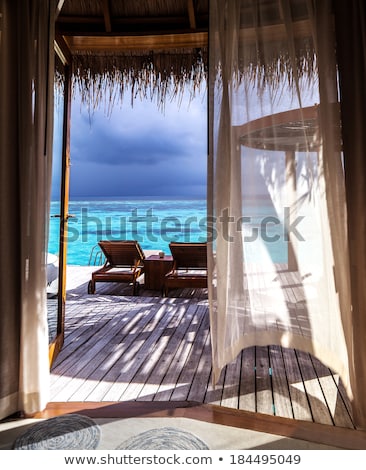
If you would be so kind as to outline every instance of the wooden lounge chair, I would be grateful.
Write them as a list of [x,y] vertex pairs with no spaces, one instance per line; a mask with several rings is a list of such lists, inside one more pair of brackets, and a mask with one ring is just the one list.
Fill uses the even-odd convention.
[[189,242],[190,243],[181,242],[171,242],[169,246],[173,259],[173,267],[171,271],[166,274],[163,291],[163,295],[167,297],[169,289],[176,288],[184,288],[188,287],[203,288],[207,287],[207,243]]
[[137,280],[139,276],[143,273],[143,261],[145,257],[142,249],[137,241],[99,241],[98,243],[106,259],[104,266],[96,271],[92,273],[92,278],[88,285],[88,294],[95,294],[95,286],[96,282],[121,282],[132,283],[133,287],[133,295],[137,295],[139,284]]

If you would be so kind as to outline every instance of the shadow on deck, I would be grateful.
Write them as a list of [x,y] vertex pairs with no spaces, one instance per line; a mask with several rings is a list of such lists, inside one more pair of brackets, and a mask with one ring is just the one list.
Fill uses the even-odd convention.
[[140,296],[125,295],[129,290],[128,286],[100,283],[97,295],[86,295],[87,283],[90,277],[91,268],[69,268],[68,299],[66,306],[65,343],[51,370],[51,402],[137,402],[144,403],[169,402],[174,403],[191,402],[268,415],[346,428],[353,429],[350,405],[339,377],[312,356],[304,352],[272,345],[244,349],[233,362],[225,367],[216,386],[212,386],[211,376],[212,372],[207,289],[193,289],[171,292],[168,298],[160,297],[159,293],[140,290]]

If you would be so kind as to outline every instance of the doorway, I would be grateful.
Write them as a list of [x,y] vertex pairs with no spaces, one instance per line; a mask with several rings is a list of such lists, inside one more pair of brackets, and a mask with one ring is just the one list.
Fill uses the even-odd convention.
[[64,323],[66,292],[66,266],[67,236],[68,208],[70,153],[70,97],[71,87],[70,68],[62,53],[55,51],[54,115],[54,124],[52,186],[50,209],[49,234],[47,261],[47,286],[49,341],[49,360],[51,365],[62,346],[64,338]]

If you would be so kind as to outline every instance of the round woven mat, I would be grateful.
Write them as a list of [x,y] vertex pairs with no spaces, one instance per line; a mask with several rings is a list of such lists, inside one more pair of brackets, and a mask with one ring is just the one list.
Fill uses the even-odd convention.
[[100,428],[93,420],[85,416],[74,414],[69,414],[48,419],[32,425],[26,432],[18,437],[14,443],[14,449],[21,450],[69,450],[96,449],[100,440]]
[[168,427],[163,428],[157,428],[146,431],[135,436],[127,440],[117,447],[118,450],[179,450],[209,450],[209,447],[200,439],[196,436],[188,432],[179,429]]

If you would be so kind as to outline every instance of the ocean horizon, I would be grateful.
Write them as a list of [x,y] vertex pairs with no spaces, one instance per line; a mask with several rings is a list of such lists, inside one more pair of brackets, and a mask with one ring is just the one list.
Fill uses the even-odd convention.
[[[98,246],[98,240],[138,240],[143,250],[151,250],[162,251],[170,255],[169,245],[170,241],[193,242],[206,242],[208,234],[214,236],[214,232],[207,218],[207,205],[206,198],[192,197],[138,197],[74,197],[69,200],[69,215],[67,237],[67,264],[84,266],[99,264],[100,260]],[[250,245],[251,256],[261,257],[270,255],[274,262],[285,262],[286,245],[281,234],[281,224],[267,224],[266,229],[267,240],[251,236],[260,230],[266,217],[272,217],[276,215],[272,206],[268,203],[268,199],[258,199],[255,204],[247,203],[247,215],[245,229],[239,228],[253,239]],[[48,252],[58,256],[59,250],[59,225],[60,201],[55,200],[51,202]]]

